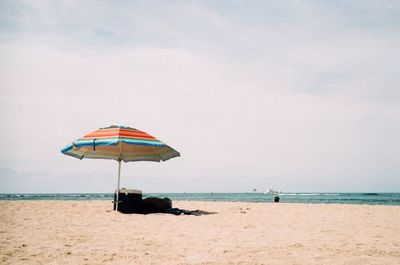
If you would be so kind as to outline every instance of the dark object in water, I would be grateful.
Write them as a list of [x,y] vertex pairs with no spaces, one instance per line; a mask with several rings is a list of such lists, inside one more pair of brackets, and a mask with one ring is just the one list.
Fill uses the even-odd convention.
[[148,197],[150,198],[143,199],[142,204],[143,212],[144,214],[155,213],[165,213],[167,209],[173,208],[172,207],[172,201],[168,198],[162,198],[164,199],[153,197]]
[[274,202],[279,202],[280,200],[279,196],[275,196],[274,198]]

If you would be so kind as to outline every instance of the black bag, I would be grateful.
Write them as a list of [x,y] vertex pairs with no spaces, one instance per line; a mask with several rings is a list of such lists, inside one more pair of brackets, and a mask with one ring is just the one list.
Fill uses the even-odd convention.
[[165,213],[167,209],[173,208],[172,207],[172,201],[168,198],[164,198],[164,199],[153,197],[148,197],[150,198],[143,199],[142,205],[144,214],[155,213]]

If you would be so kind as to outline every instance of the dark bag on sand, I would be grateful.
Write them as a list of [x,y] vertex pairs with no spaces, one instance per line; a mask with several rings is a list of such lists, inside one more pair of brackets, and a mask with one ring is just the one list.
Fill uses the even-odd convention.
[[167,209],[173,208],[172,207],[172,202],[169,198],[165,198],[163,199],[154,197],[150,197],[150,198],[143,199],[142,203],[143,211],[144,214],[155,213],[165,213]]

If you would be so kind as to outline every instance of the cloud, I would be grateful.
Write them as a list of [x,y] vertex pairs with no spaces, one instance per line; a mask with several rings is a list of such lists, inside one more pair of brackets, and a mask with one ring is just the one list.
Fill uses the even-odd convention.
[[[396,132],[400,131],[400,125],[397,118],[400,112],[400,92],[398,88],[399,35],[396,30],[398,26],[393,18],[398,6],[356,4],[295,1],[221,4],[209,2],[193,2],[165,4],[161,2],[110,4],[106,2],[3,2],[0,44],[0,125],[12,129],[0,131],[0,161],[4,167],[18,169],[28,172],[46,172],[57,179],[46,190],[70,178],[62,190],[74,189],[81,176],[102,175],[101,181],[90,183],[82,180],[82,190],[97,191],[113,185],[114,167],[111,161],[80,161],[60,155],[59,148],[92,130],[112,124],[128,125],[147,131],[182,152],[181,158],[159,164],[143,163],[124,165],[125,184],[153,191],[243,191],[243,179],[248,178],[249,188],[268,189],[329,191],[333,187],[343,191],[372,190],[391,190],[399,173],[399,142]],[[17,166],[15,161],[24,161]]]

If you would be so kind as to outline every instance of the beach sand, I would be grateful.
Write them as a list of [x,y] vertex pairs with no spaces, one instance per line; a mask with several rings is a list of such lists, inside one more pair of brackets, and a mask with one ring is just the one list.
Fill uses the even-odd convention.
[[131,214],[127,215],[111,211],[112,203],[108,201],[0,201],[0,263],[5,264],[400,264],[400,206],[337,205],[309,204],[217,202],[174,201],[174,207],[192,210],[198,209],[219,213],[201,216],[158,214],[143,215]]

